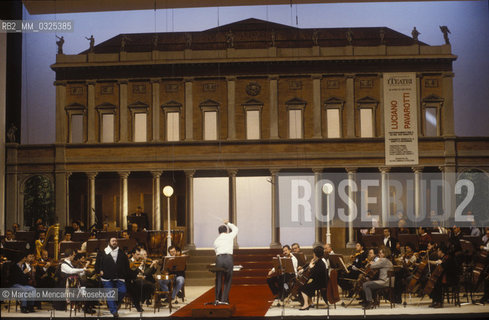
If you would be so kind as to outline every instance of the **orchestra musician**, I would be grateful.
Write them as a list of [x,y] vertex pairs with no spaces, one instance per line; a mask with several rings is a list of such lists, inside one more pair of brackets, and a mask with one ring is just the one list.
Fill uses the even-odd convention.
[[54,280],[55,268],[54,264],[50,261],[47,250],[42,248],[41,253],[41,258],[39,258],[37,262],[36,275],[36,283],[37,287],[44,288],[49,288],[54,287]]
[[89,237],[87,241],[83,242],[79,251],[79,253],[85,253],[87,252],[87,248],[88,240],[90,240],[96,239],[96,231],[92,230],[94,231],[91,231]]
[[430,235],[426,232],[425,228],[421,226],[421,227],[418,228],[419,242],[418,240],[420,250],[426,250],[429,242],[432,240]]
[[107,300],[107,304],[110,311],[114,318],[119,318],[118,307],[122,301],[126,293],[127,289],[125,284],[125,280],[129,275],[129,261],[127,257],[118,246],[117,238],[111,237],[109,240],[108,245],[105,249],[98,252],[95,267],[95,271],[100,274],[103,287],[109,289],[118,289],[118,301]]
[[483,281],[483,288],[484,292],[482,297],[478,300],[477,299],[476,303],[483,304],[489,303],[489,262],[487,256],[488,254],[489,256],[489,227],[485,227],[485,236],[482,237],[483,245],[480,246],[480,250],[486,255],[485,262],[485,266],[483,271],[482,271],[480,276],[482,277]]
[[291,248],[289,245],[285,245],[282,247],[283,253],[283,257],[287,258],[291,258],[292,263],[294,268],[294,274],[288,273],[283,274],[273,268],[268,272],[267,282],[269,287],[271,291],[274,296],[274,299],[278,299],[282,300],[285,296],[285,291],[284,285],[290,282],[295,276],[297,274],[298,262],[297,258],[291,253]]
[[382,247],[379,251],[377,260],[375,260],[369,264],[370,269],[379,269],[378,280],[372,280],[364,282],[362,287],[365,295],[365,299],[364,308],[369,309],[373,308],[373,303],[372,290],[383,288],[389,286],[390,281],[388,274],[389,271],[393,270],[393,265],[391,261],[390,262],[391,254],[389,247]]
[[297,258],[299,267],[300,266],[305,266],[306,264],[306,258],[305,254],[301,251],[300,245],[297,243],[293,243],[291,246],[292,254]]
[[[168,274],[174,275],[173,284],[173,289],[171,298],[173,304],[177,304],[176,296],[180,291],[183,287],[185,282],[185,271],[172,271]],[[163,291],[167,291],[170,283],[171,279],[160,279],[159,282],[160,287]],[[172,245],[168,249],[168,255],[169,257],[173,257],[177,256],[177,251],[176,247]]]
[[391,236],[391,230],[388,228],[384,228],[383,231],[384,236],[383,241],[383,245],[389,248],[392,254],[394,255],[398,254],[396,247],[396,245],[398,241],[397,239]]
[[[11,282],[11,287],[14,288],[20,289],[31,294],[35,294],[36,289],[34,287],[31,280],[32,270],[28,262],[34,260],[34,254],[28,251],[24,251],[20,254],[19,261],[11,266],[9,279]],[[29,301],[23,298],[24,299],[20,299],[21,303],[21,312],[24,313],[34,312],[34,301]]]
[[458,277],[458,269],[453,255],[449,254],[449,250],[446,246],[440,245],[437,250],[438,260],[428,262],[436,266],[441,266],[442,270],[439,276],[434,284],[433,289],[431,293],[432,303],[429,307],[436,308],[443,308],[443,297],[442,292],[444,284],[453,284],[457,283]]
[[313,249],[313,257],[308,266],[307,267],[307,272],[309,272],[309,279],[306,284],[299,289],[301,293],[304,302],[303,306],[298,310],[302,310],[301,311],[310,309],[312,302],[312,298],[317,290],[322,288],[326,288],[328,279],[328,276],[326,271],[326,267],[322,259],[324,255],[324,250],[322,246],[318,246]]
[[[74,264],[76,252],[72,248],[67,248],[64,253],[65,258],[61,263],[60,269],[61,279],[61,283],[66,282],[66,279],[70,277],[75,277],[82,287],[90,287],[86,281],[82,281],[81,277],[87,270],[89,263],[90,262],[86,262],[84,266],[80,268],[75,267]],[[85,301],[84,312],[90,314],[94,314],[97,312],[93,309],[94,301]]]
[[144,311],[141,306],[141,302],[149,299],[154,291],[155,287],[154,283],[145,278],[153,269],[153,273],[158,260],[149,261],[144,253],[142,248],[136,247],[133,252],[130,262],[130,279],[128,282],[127,288],[132,298],[134,306],[139,313]]
[[357,242],[355,246],[356,250],[356,253],[350,257],[352,262],[352,264],[347,268],[348,272],[343,271],[345,270],[340,270],[338,276],[338,284],[342,289],[344,291],[349,291],[348,297],[353,297],[353,286],[352,282],[357,279],[360,274],[360,269],[364,267],[368,254],[364,249],[363,243]]
[[136,210],[137,211],[133,213],[128,216],[128,225],[130,225],[136,222],[136,226],[141,230],[145,230],[149,227],[148,215],[144,212],[143,211],[141,206],[138,206]]
[[41,258],[41,250],[45,240],[46,236],[46,232],[44,231],[40,231],[38,237],[35,242],[36,256],[36,258]]

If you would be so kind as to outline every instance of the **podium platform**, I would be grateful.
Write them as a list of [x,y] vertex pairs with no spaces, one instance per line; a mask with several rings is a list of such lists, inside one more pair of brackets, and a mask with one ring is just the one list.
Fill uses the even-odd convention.
[[216,305],[210,304],[212,305],[202,305],[202,307],[192,309],[192,318],[229,318],[235,313],[236,308],[234,304],[226,305]]

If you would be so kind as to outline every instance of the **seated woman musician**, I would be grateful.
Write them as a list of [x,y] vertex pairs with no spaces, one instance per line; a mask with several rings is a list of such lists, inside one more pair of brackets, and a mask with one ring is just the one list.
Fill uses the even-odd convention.
[[393,270],[393,265],[391,261],[390,262],[391,254],[389,247],[382,247],[379,251],[379,258],[369,264],[370,269],[379,269],[379,275],[377,280],[366,281],[363,285],[363,289],[365,296],[365,300],[364,305],[365,309],[373,308],[373,303],[372,290],[383,288],[389,286],[389,279],[388,272]]
[[312,298],[314,295],[316,290],[327,287],[328,276],[326,271],[326,267],[322,259],[324,255],[324,250],[322,246],[318,246],[313,249],[313,257],[308,266],[304,270],[303,272],[309,272],[309,280],[300,290],[304,302],[303,306],[298,310],[308,310],[311,306],[312,302]]

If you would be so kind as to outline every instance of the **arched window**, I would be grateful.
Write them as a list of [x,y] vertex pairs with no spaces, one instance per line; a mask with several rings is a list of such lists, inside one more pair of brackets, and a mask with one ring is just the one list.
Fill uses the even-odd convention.
[[23,191],[24,197],[23,196],[24,225],[32,227],[37,219],[42,218],[45,223],[52,224],[55,222],[55,214],[54,189],[51,181],[43,175],[36,175],[31,177],[25,182]]

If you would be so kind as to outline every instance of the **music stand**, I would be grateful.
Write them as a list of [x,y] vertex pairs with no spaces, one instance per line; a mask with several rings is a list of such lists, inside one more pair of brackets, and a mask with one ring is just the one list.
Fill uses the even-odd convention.
[[329,259],[331,268],[336,269],[343,268],[347,273],[348,271],[348,270],[345,263],[344,262],[343,256],[340,254],[330,254],[326,257]]
[[176,257],[170,256],[168,256],[164,258],[162,270],[166,271],[169,273],[181,272],[185,271],[186,267],[187,259],[188,256],[174,256]]
[[410,243],[415,247],[413,248],[411,248],[415,251],[417,251],[419,247],[419,236],[415,234],[399,234],[398,240],[402,247]]
[[[217,267],[215,263],[208,265],[207,267],[209,271],[215,274],[215,278],[216,277],[220,276],[222,272],[226,272],[227,270],[226,268],[222,267]],[[203,304],[205,305],[215,305],[215,303],[213,300],[212,302],[207,302]],[[217,290],[217,288],[214,289]],[[216,282],[217,284],[217,281]]]
[[290,273],[294,273],[295,275],[295,271],[293,266],[292,259],[287,257],[273,257],[273,264],[276,271],[278,275]]

